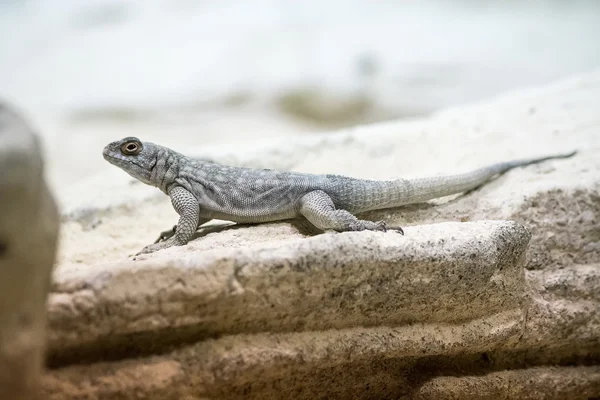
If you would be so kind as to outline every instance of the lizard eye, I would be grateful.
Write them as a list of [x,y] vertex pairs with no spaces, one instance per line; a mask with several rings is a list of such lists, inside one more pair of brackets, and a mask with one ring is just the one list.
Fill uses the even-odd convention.
[[125,155],[136,155],[140,153],[142,149],[141,143],[135,141],[131,141],[125,143],[121,145],[121,152]]

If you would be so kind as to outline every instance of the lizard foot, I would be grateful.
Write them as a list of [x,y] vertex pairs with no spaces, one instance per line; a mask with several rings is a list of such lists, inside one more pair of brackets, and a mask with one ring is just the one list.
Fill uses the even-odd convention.
[[378,229],[384,232],[390,231],[394,231],[403,235],[404,235],[404,232],[402,228],[400,227],[388,227],[385,221],[376,221],[375,224],[377,224],[380,228]]
[[136,257],[142,254],[147,254],[155,252],[159,250],[165,249],[171,247],[180,245],[180,244],[176,242],[174,237],[170,237],[166,240],[161,242],[155,243],[149,245],[144,247],[140,252],[135,255]]
[[403,235],[404,235],[404,230],[400,227],[388,227],[385,221],[372,221],[358,220],[357,223],[351,225],[351,230],[360,231],[362,230],[379,231],[385,232],[390,231],[395,231]]
[[158,238],[154,241],[154,244],[165,241],[174,236],[176,231],[177,225],[174,225],[173,228],[164,231],[160,233]]

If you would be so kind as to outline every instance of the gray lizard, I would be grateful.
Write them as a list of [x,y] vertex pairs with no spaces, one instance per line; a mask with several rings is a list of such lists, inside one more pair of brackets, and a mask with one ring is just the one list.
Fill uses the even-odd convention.
[[551,159],[571,157],[575,152],[540,158],[503,162],[462,174],[409,180],[403,179],[386,181],[366,180],[330,174],[320,175],[272,170],[235,167],[191,158],[170,149],[131,137],[107,144],[103,151],[104,158],[144,183],[157,187],[170,197],[173,207],[180,216],[178,223],[173,229],[161,233],[156,242],[145,247],[140,254],[153,252],[160,249],[187,244],[201,225],[212,219],[227,220],[240,223],[258,223],[304,217],[322,231],[360,231],[365,230],[380,231],[393,230],[403,233],[400,227],[390,228],[382,221],[371,221],[358,219],[355,214],[373,210],[391,208],[420,202],[472,190],[483,184],[495,176],[511,169]]

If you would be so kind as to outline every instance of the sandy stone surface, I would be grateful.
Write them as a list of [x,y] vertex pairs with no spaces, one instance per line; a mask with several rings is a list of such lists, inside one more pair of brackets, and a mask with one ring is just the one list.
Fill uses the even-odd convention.
[[162,339],[160,332],[184,328],[212,336],[245,332],[275,332],[338,329],[359,326],[398,326],[414,323],[458,323],[491,316],[507,311],[521,309],[525,300],[524,276],[522,262],[529,235],[522,226],[508,222],[479,222],[475,223],[447,223],[407,228],[405,237],[394,232],[325,234],[302,240],[291,240],[229,250],[221,248],[180,255],[175,248],[167,258],[120,263],[97,271],[76,274],[55,283],[49,302],[51,348],[60,355],[62,349],[122,338],[128,349],[145,345],[131,340],[127,335],[146,332],[156,332],[153,342],[168,340],[169,333]]
[[[345,398],[349,397],[470,398],[482,397],[573,399],[600,396],[597,365],[600,358],[599,276],[600,262],[600,70],[541,88],[525,90],[475,105],[447,110],[424,120],[385,123],[346,130],[228,148],[179,149],[189,154],[233,164],[384,179],[459,173],[494,162],[578,150],[577,156],[513,170],[474,192],[402,208],[368,213],[364,217],[407,227],[405,237],[391,233],[314,234],[305,224],[287,221],[257,226],[219,226],[222,221],[199,231],[198,238],[187,245],[132,259],[134,254],[177,220],[165,195],[132,179],[116,168],[62,192],[63,241],[49,305],[51,362],[54,369],[46,376],[45,387],[50,399],[62,399],[77,394],[84,398],[182,398]],[[133,377],[160,376],[151,382]]]
[[510,371],[495,372],[482,376],[446,377],[439,377],[431,380],[418,389],[414,395],[413,399],[437,399],[441,400],[452,399],[478,400],[495,399],[545,400],[550,399],[595,399],[600,389],[600,367],[541,367]]

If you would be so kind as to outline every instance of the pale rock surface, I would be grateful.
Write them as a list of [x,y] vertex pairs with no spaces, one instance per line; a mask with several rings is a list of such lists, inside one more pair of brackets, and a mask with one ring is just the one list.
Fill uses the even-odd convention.
[[63,193],[63,245],[49,305],[52,372],[45,377],[47,398],[203,398],[472,398],[524,398],[575,399],[600,396],[598,369],[600,362],[600,114],[600,70],[542,88],[511,94],[477,105],[451,109],[424,120],[385,123],[338,132],[228,149],[200,148],[186,153],[234,164],[383,179],[459,173],[497,161],[579,150],[577,156],[514,170],[471,193],[397,209],[367,213],[366,218],[389,220],[393,225],[406,226],[406,236],[366,232],[316,235],[305,224],[284,222],[263,225],[206,228],[188,245],[130,259],[132,255],[177,221],[168,199],[157,190],[135,182],[117,168]]
[[59,223],[58,209],[44,181],[43,166],[38,139],[24,120],[5,104],[0,103],[0,398],[8,400],[24,400],[36,398],[39,394],[39,380],[43,366],[46,331],[46,299],[50,286],[51,272],[55,258]]
[[426,399],[447,400],[459,399],[464,400],[485,400],[508,399],[531,400],[560,399],[595,399],[600,391],[600,366],[592,367],[537,367],[521,370],[493,372],[483,376],[443,377],[436,377],[425,383],[414,394],[414,400]]
[[[169,257],[135,262],[125,262],[98,269],[57,278],[49,304],[51,333],[50,346],[58,353],[68,348],[81,347],[110,339],[117,346],[119,340],[126,341],[128,350],[148,344],[133,340],[128,335],[154,331],[153,342],[167,341],[172,332],[161,338],[161,332],[180,328],[200,332],[202,336],[257,332],[284,332],[338,329],[360,326],[398,326],[414,323],[462,323],[513,311],[504,326],[497,326],[495,334],[474,334],[473,341],[506,340],[519,331],[517,327],[523,318],[520,312],[526,299],[522,260],[529,236],[522,226],[509,222],[481,222],[477,223],[448,223],[406,228],[406,238],[394,232],[325,234],[311,238],[272,242],[235,249],[215,249],[181,254],[177,249],[171,249]],[[253,237],[248,235],[245,240],[250,244]]]

